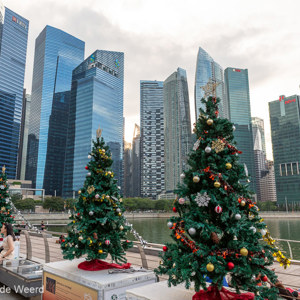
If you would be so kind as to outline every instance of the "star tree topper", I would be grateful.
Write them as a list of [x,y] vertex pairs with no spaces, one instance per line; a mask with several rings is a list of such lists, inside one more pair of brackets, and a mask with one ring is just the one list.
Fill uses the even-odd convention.
[[205,86],[201,86],[201,90],[202,88],[204,92],[204,95],[206,98],[210,96],[214,96],[215,98],[216,94],[216,89],[219,84],[221,84],[221,82],[217,82],[213,80],[210,77],[209,80]]

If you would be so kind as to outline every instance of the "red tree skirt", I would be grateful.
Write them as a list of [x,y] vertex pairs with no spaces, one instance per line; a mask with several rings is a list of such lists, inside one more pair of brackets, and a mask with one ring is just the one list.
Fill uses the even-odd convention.
[[117,269],[129,269],[131,265],[130,263],[126,263],[122,265],[120,265],[112,263],[108,263],[104,261],[97,259],[89,261],[85,261],[79,264],[78,267],[80,269],[88,271],[98,271],[103,270],[116,268]]
[[249,293],[237,294],[229,291],[224,288],[223,288],[219,291],[217,287],[215,286],[210,286],[207,291],[202,290],[198,292],[193,296],[192,300],[254,300],[254,295],[253,293]]

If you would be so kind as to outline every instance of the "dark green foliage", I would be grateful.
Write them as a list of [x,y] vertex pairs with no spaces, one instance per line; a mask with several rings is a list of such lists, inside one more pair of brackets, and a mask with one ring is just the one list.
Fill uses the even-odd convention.
[[46,197],[43,203],[43,208],[45,209],[49,209],[51,211],[64,211],[65,203],[64,199],[60,197]]
[[98,138],[93,143],[91,158],[87,166],[87,170],[90,174],[87,175],[83,188],[79,191],[79,199],[75,206],[75,211],[70,218],[71,221],[68,236],[61,245],[64,257],[71,260],[86,255],[86,260],[105,259],[110,254],[113,260],[118,263],[122,262],[126,262],[125,252],[128,248],[132,247],[132,243],[125,239],[127,231],[131,228],[125,224],[126,221],[123,215],[125,210],[122,204],[117,183],[111,170],[112,161],[109,149],[105,144],[103,138]]
[[278,206],[277,208],[276,202],[268,201],[264,202],[258,202],[257,206],[258,206],[261,211],[276,211],[278,210]]
[[[255,293],[257,299],[277,300],[277,289],[258,286],[255,278],[260,274],[265,275],[275,284],[277,276],[266,267],[272,265],[274,249],[258,240],[262,238],[261,230],[267,227],[261,220],[258,213],[258,208],[252,201],[248,186],[241,183],[248,180],[243,166],[238,162],[239,156],[234,148],[233,124],[226,119],[217,118],[217,108],[218,99],[210,97],[207,101],[202,99],[206,106],[206,112],[201,110],[194,131],[199,141],[198,148],[190,153],[188,162],[190,167],[185,173],[184,183],[175,191],[179,198],[184,198],[185,202],[181,205],[177,200],[174,205],[179,215],[171,218],[173,226],[170,231],[175,243],[167,245],[168,249],[161,256],[163,260],[161,265],[155,270],[159,274],[167,274],[169,278],[169,285],[176,285],[184,281],[187,288],[194,282],[196,292],[201,288],[206,288],[206,275],[212,279],[213,284],[221,288],[223,279],[226,274],[231,273],[232,285],[238,290],[246,290]],[[224,139],[227,143],[223,149],[217,153],[213,148],[209,154],[205,152],[205,147],[210,147],[219,139]],[[205,192],[210,199],[206,206],[201,206],[196,202]],[[244,257],[240,253],[241,248],[245,248],[249,251]],[[206,266],[210,263],[214,265],[214,270],[209,272]],[[219,205],[222,209],[222,213],[216,213],[215,208]],[[227,263],[234,263],[234,268],[229,270]],[[196,175],[201,180],[197,183],[192,180]],[[215,181],[220,181],[221,187],[215,187]],[[212,125],[207,124],[208,119],[214,120]],[[227,168],[225,163],[230,163],[233,168]],[[239,203],[245,198],[245,206]],[[236,219],[237,213],[241,216],[240,220]],[[188,233],[191,228],[196,232]],[[251,226],[256,230],[250,230]]]
[[14,203],[16,208],[20,210],[30,210],[34,211],[35,207],[35,202],[34,200],[30,198],[25,198],[27,199],[19,200]]
[[165,200],[167,199],[156,200],[145,198],[126,198],[123,200],[123,204],[127,212],[128,211],[146,211],[150,210],[161,211],[171,211],[172,209],[174,200]]
[[18,193],[15,193],[11,195],[10,198],[11,200],[14,204],[18,201],[22,200],[23,198],[22,194]]
[[155,210],[167,211],[171,211],[173,206],[174,200],[160,199],[162,200],[157,200],[154,202],[154,206]]
[[14,218],[11,214],[11,210],[12,208],[9,202],[10,198],[10,196],[8,192],[9,186],[7,182],[7,177],[5,171],[5,167],[3,167],[1,172],[0,175],[0,227],[2,227],[2,223],[14,223]]

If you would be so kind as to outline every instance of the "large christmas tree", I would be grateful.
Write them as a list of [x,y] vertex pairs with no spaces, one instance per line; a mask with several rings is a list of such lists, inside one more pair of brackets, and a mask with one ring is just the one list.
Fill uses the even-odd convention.
[[94,262],[98,259],[106,259],[109,253],[112,259],[117,263],[126,262],[125,252],[128,248],[132,247],[132,243],[126,239],[126,234],[130,227],[125,225],[125,219],[123,215],[125,210],[122,204],[116,179],[114,179],[114,174],[111,169],[112,162],[110,150],[105,144],[104,140],[101,136],[101,130],[98,130],[96,141],[93,141],[92,151],[88,157],[90,160],[86,167],[87,173],[83,188],[79,192],[79,200],[75,206],[75,213],[69,218],[73,221],[69,224],[71,228],[68,232],[68,236],[63,241],[61,245],[64,257],[71,260],[86,254],[86,260]]
[[[200,109],[200,114],[194,129],[197,140],[189,156],[189,169],[181,175],[183,182],[176,192],[179,198],[175,201],[173,211],[179,214],[171,218],[167,225],[172,231],[172,237],[175,242],[165,245],[161,263],[156,272],[160,274],[168,274],[169,285],[176,285],[185,281],[187,289],[193,281],[196,292],[201,288],[206,289],[207,276],[211,281],[211,287],[221,290],[226,274],[231,273],[231,284],[237,292],[241,290],[250,291],[256,295],[256,299],[277,299],[277,289],[259,286],[256,279],[259,275],[265,281],[269,279],[272,283],[276,283],[276,275],[267,267],[273,264],[274,256],[285,266],[288,262],[273,244],[274,242],[267,231],[266,225],[259,216],[258,209],[251,197],[247,183],[250,179],[246,176],[244,166],[238,163],[240,152],[236,147],[233,134],[235,127],[230,121],[218,117],[218,98],[209,96],[207,100],[202,99],[207,111]],[[210,81],[208,85],[203,88],[207,94],[213,94],[217,85]],[[263,243],[258,240],[264,236],[267,243]]]
[[4,165],[2,168],[2,172],[0,175],[0,222],[0,226],[1,228],[3,223],[14,223],[14,218],[11,214],[11,210],[12,208],[10,204],[10,197],[8,193],[9,186],[7,182],[7,177],[5,172],[6,170]]

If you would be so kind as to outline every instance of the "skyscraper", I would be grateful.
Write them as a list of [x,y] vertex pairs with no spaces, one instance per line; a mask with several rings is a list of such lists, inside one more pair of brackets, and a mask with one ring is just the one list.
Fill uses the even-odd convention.
[[112,168],[120,185],[122,170],[123,148],[123,97],[124,75],[124,53],[111,51],[97,50],[86,59],[77,67],[73,70],[71,96],[69,115],[67,146],[65,170],[63,188],[63,196],[71,196],[73,191],[77,191],[82,185],[85,177],[87,173],[85,167],[88,161],[88,154],[91,150],[92,140],[96,138],[96,130],[100,127],[102,130],[102,135],[110,149],[114,161]]
[[136,124],[135,124],[133,137],[132,146],[132,189],[133,197],[140,197],[141,193],[141,167],[140,146],[140,128],[141,127]]
[[195,105],[195,109],[196,121],[199,114],[199,108],[205,109],[205,107],[201,100],[204,96],[204,92],[201,88],[201,86],[205,86],[210,79],[220,83],[216,90],[216,95],[221,101],[219,105],[220,117],[229,118],[228,109],[228,105],[226,97],[224,81],[223,68],[216,62],[214,60],[205,50],[199,47],[197,58],[195,80],[195,87],[194,93]]
[[22,109],[23,93],[24,77],[26,58],[28,33],[29,21],[18,14],[5,7],[5,9],[0,0],[0,165],[6,165],[6,172],[9,178],[15,179],[16,174],[18,155]]
[[164,147],[165,151],[165,191],[172,191],[177,188],[178,183],[180,183],[180,175],[187,167],[187,156],[190,151],[192,146],[191,137],[191,126],[188,89],[186,71],[178,67],[177,71],[170,75],[164,82],[163,86],[164,108],[164,135],[165,143]]
[[256,117],[252,117],[251,119],[252,125],[253,135],[254,145],[255,143],[256,137],[259,133],[260,134],[260,138],[257,139],[261,141],[262,150],[266,156],[265,134],[264,127],[264,120],[260,118]]
[[234,134],[238,149],[243,152],[240,156],[239,162],[245,164],[251,178],[250,187],[253,192],[256,192],[256,182],[253,145],[253,139],[251,119],[250,98],[249,88],[248,69],[227,68],[225,70],[225,81],[229,111],[230,120],[236,127]]
[[165,175],[164,152],[164,112],[163,89],[163,82],[159,81],[148,81],[144,80],[140,82],[140,114],[141,136],[140,147],[141,169],[141,196],[156,199],[158,194],[159,194],[165,189]]
[[124,144],[124,194],[123,192],[125,198],[134,196],[133,195],[132,186],[132,150],[131,143],[129,143],[125,141]]
[[[29,129],[26,174],[26,179],[32,180],[33,184],[36,188],[43,188],[44,185],[45,173],[54,169],[46,170],[47,150],[53,153],[54,149],[48,148],[48,139],[50,119],[51,114],[57,109],[52,106],[67,99],[66,93],[69,93],[71,88],[72,71],[84,58],[84,51],[85,43],[77,38],[59,29],[47,25],[36,39],[32,85],[31,106],[31,117]],[[64,163],[61,159],[64,155],[60,153],[60,158],[51,162],[50,165],[59,172],[64,168],[60,166]],[[66,139],[66,132],[63,132],[63,125],[61,129],[57,134]],[[53,175],[47,174],[47,181]],[[58,131],[60,124],[56,124]],[[58,167],[53,167],[56,163]],[[60,177],[63,175],[56,174]],[[46,183],[52,185],[52,183]]]
[[300,202],[300,175],[299,171],[300,167],[300,96],[296,95],[288,97],[282,96],[277,100],[269,102],[269,108],[271,128],[272,145],[273,149],[275,175],[277,195],[277,202],[280,204],[285,204],[285,197],[288,203]]

